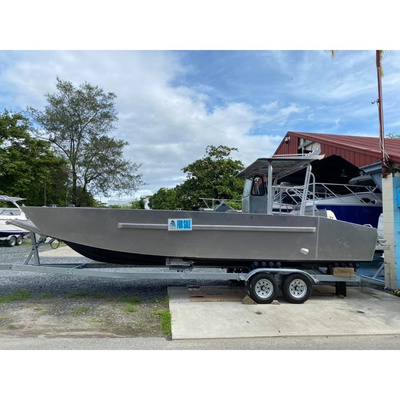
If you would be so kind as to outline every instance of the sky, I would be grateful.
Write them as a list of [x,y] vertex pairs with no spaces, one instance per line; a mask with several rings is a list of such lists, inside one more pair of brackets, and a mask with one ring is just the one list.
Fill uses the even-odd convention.
[[[118,112],[117,128],[110,134],[129,143],[124,152],[126,158],[141,165],[139,170],[145,183],[133,197],[155,194],[162,187],[170,188],[184,181],[183,167],[204,156],[208,145],[223,145],[239,149],[231,155],[247,165],[257,158],[272,155],[287,131],[375,136],[379,133],[377,104],[371,104],[377,97],[377,82],[374,51],[362,44],[361,50],[349,50],[347,46],[359,45],[358,41],[345,40],[339,41],[323,40],[298,49],[299,43],[308,43],[310,32],[305,26],[285,37],[281,25],[274,25],[270,16],[267,31],[280,34],[266,41],[257,34],[263,17],[253,12],[254,24],[246,20],[239,2],[230,2],[234,17],[228,20],[224,9],[217,9],[220,13],[209,13],[207,7],[195,9],[196,20],[182,19],[179,14],[161,21],[166,8],[160,9],[151,24],[141,25],[138,13],[129,12],[130,23],[142,35],[126,38],[126,24],[114,21],[106,36],[96,20],[85,24],[85,35],[78,32],[82,18],[75,16],[73,26],[79,34],[71,35],[70,9],[66,9],[64,20],[56,21],[40,16],[33,22],[21,21],[33,27],[16,38],[8,32],[7,40],[0,40],[0,110],[23,111],[29,106],[42,110],[46,104],[45,94],[56,92],[56,78],[69,81],[77,86],[86,82],[116,94],[115,106]],[[385,75],[383,85],[385,128],[387,133],[400,133],[400,115],[397,111],[400,105],[400,51],[387,50],[383,62]],[[110,25],[109,11],[100,0],[98,17]],[[176,28],[177,22],[186,29],[193,23],[193,32]],[[112,41],[109,32],[119,32],[118,41]],[[328,23],[311,19],[314,28]],[[151,12],[152,0],[147,9],[138,9],[144,14]],[[27,13],[35,12],[30,3],[26,1]],[[346,17],[341,15],[342,22],[335,21],[336,26],[346,22]],[[333,59],[329,49],[339,49]],[[221,14],[225,17],[224,24],[218,25]],[[185,2],[176,1],[181,11]],[[203,5],[216,4],[206,0]],[[119,18],[126,18],[124,13],[119,13]],[[314,8],[320,3],[312,1]],[[294,24],[297,20],[284,20]],[[195,30],[201,25],[202,31]]]
[[[0,51],[0,110],[26,111],[28,105],[42,110],[46,104],[45,93],[55,93],[56,77],[78,85],[88,82],[116,95],[115,105],[118,112],[117,128],[110,134],[129,143],[125,149],[125,157],[139,164],[145,185],[141,187],[136,196],[153,194],[162,187],[172,187],[183,182],[185,178],[182,168],[205,155],[207,145],[223,145],[239,149],[231,155],[247,165],[257,158],[272,155],[287,131],[296,131],[348,135],[377,136],[379,132],[377,105],[372,103],[377,97],[377,82],[374,51],[362,50],[355,51],[339,50],[333,59],[329,50],[294,51],[262,50],[148,50],[76,50],[40,50]],[[387,51],[384,56],[383,101],[386,133],[400,133],[400,51]]]

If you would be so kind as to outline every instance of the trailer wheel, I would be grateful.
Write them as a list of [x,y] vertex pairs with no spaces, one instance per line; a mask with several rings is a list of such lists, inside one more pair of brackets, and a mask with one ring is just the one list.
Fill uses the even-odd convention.
[[17,237],[16,240],[16,245],[19,246],[23,243],[23,236],[21,235]]
[[15,236],[11,236],[8,240],[7,242],[7,246],[9,247],[13,247],[15,246],[17,242],[17,238]]
[[277,294],[277,284],[274,278],[270,274],[264,273],[259,273],[252,277],[249,283],[249,296],[256,302],[260,304],[267,304],[272,302],[275,298]]
[[288,302],[298,304],[304,303],[311,296],[312,286],[311,282],[308,278],[303,275],[298,273],[293,273],[295,274],[291,274],[284,279],[282,286],[282,291],[285,298]]

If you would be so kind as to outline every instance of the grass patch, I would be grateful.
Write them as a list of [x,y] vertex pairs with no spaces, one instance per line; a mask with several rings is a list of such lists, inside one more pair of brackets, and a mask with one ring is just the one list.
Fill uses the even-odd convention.
[[91,293],[84,291],[77,291],[79,292],[74,292],[66,294],[65,297],[69,299],[73,299],[80,298],[88,297],[96,299],[104,299],[107,297],[106,294],[99,292],[95,292]]
[[28,291],[24,289],[21,289],[14,291],[11,296],[11,301],[21,301],[26,300],[31,298],[31,293]]
[[28,291],[24,289],[19,289],[15,291],[10,295],[8,296],[0,296],[0,304],[3,304],[8,303],[14,301],[23,301],[31,298],[32,294]]
[[95,292],[90,295],[90,297],[91,297],[95,299],[104,299],[108,296],[104,293],[100,292]]
[[125,309],[126,312],[137,312],[138,310],[138,308],[131,304],[130,304],[126,306]]
[[10,302],[11,301],[9,296],[0,296],[0,304],[5,304]]
[[160,311],[152,311],[151,313],[152,315],[156,315],[161,317],[161,328],[164,333],[165,334],[170,336],[172,334],[171,321],[171,313],[167,310],[164,310]]
[[157,303],[162,305],[165,304],[169,304],[169,298],[167,294],[166,296],[160,299],[156,299],[154,300],[156,304]]
[[49,293],[40,293],[38,297],[40,298],[38,299],[44,299],[53,298],[54,296],[53,294]]
[[87,313],[90,309],[89,307],[83,306],[78,306],[80,307],[76,307],[72,309],[72,313],[75,315],[83,314]]
[[127,295],[123,296],[120,296],[118,299],[119,302],[125,302],[131,304],[139,304],[143,301],[137,296],[132,296]]
[[74,292],[66,294],[66,297],[70,299],[72,299],[86,297],[89,295],[88,292],[81,291],[79,292]]

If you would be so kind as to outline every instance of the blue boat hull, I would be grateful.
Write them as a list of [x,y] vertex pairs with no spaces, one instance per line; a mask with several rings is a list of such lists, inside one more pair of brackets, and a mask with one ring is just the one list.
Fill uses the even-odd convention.
[[331,210],[335,215],[338,220],[345,221],[362,225],[370,224],[377,229],[379,217],[382,212],[382,207],[376,206],[365,206],[353,205],[355,206],[347,205],[317,205],[318,210]]

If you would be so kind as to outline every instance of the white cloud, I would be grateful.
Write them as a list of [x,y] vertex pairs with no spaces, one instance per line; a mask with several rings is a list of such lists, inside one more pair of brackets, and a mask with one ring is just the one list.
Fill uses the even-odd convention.
[[[141,188],[142,193],[156,192],[161,186],[171,187],[183,181],[184,175],[181,169],[195,160],[204,156],[206,146],[212,144],[217,145],[221,144],[239,148],[239,153],[234,156],[246,163],[253,161],[254,157],[270,155],[275,149],[276,140],[267,135],[253,138],[249,134],[255,123],[263,118],[250,105],[243,103],[231,103],[209,109],[207,103],[210,94],[215,89],[206,85],[189,87],[173,85],[173,80],[185,73],[177,53],[145,51],[141,52],[109,51],[52,51],[50,52],[17,52],[12,54],[12,59],[0,75],[0,83],[6,83],[10,93],[7,102],[24,110],[27,105],[42,109],[45,103],[44,94],[55,91],[56,76],[63,80],[69,80],[78,85],[86,81],[107,91],[112,91],[117,95],[116,106],[119,112],[118,128],[112,135],[129,142],[125,154],[127,158],[142,165],[140,170],[147,185]],[[292,112],[296,112],[295,107],[291,106],[282,112],[283,118]]]
[[[17,111],[28,106],[43,108],[45,104],[45,93],[55,91],[56,76],[78,85],[86,81],[116,94],[116,107],[119,113],[118,129],[112,135],[129,142],[125,156],[142,165],[141,170],[146,185],[137,194],[150,194],[162,187],[172,187],[182,182],[185,177],[181,169],[195,160],[204,156],[206,145],[224,145],[240,149],[232,155],[246,165],[258,158],[272,155],[288,130],[334,133],[370,134],[376,131],[377,110],[371,103],[377,97],[374,52],[339,52],[333,61],[329,52],[266,52],[256,61],[263,63],[257,72],[267,70],[262,85],[265,90],[259,90],[258,82],[247,91],[246,82],[239,74],[242,69],[240,64],[235,70],[233,86],[240,94],[231,92],[224,68],[229,69],[222,59],[218,59],[218,70],[207,71],[207,80],[200,73],[191,75],[187,82],[184,78],[204,67],[192,66],[179,52],[159,51],[33,51],[0,52],[0,107]],[[400,52],[388,52],[385,56],[384,100],[385,122],[388,132],[400,126],[398,112],[398,86],[400,78],[397,68]],[[249,77],[252,73],[247,65],[243,67]],[[224,78],[224,87],[218,85],[220,76]],[[240,63],[242,59],[236,54],[235,62]]]

